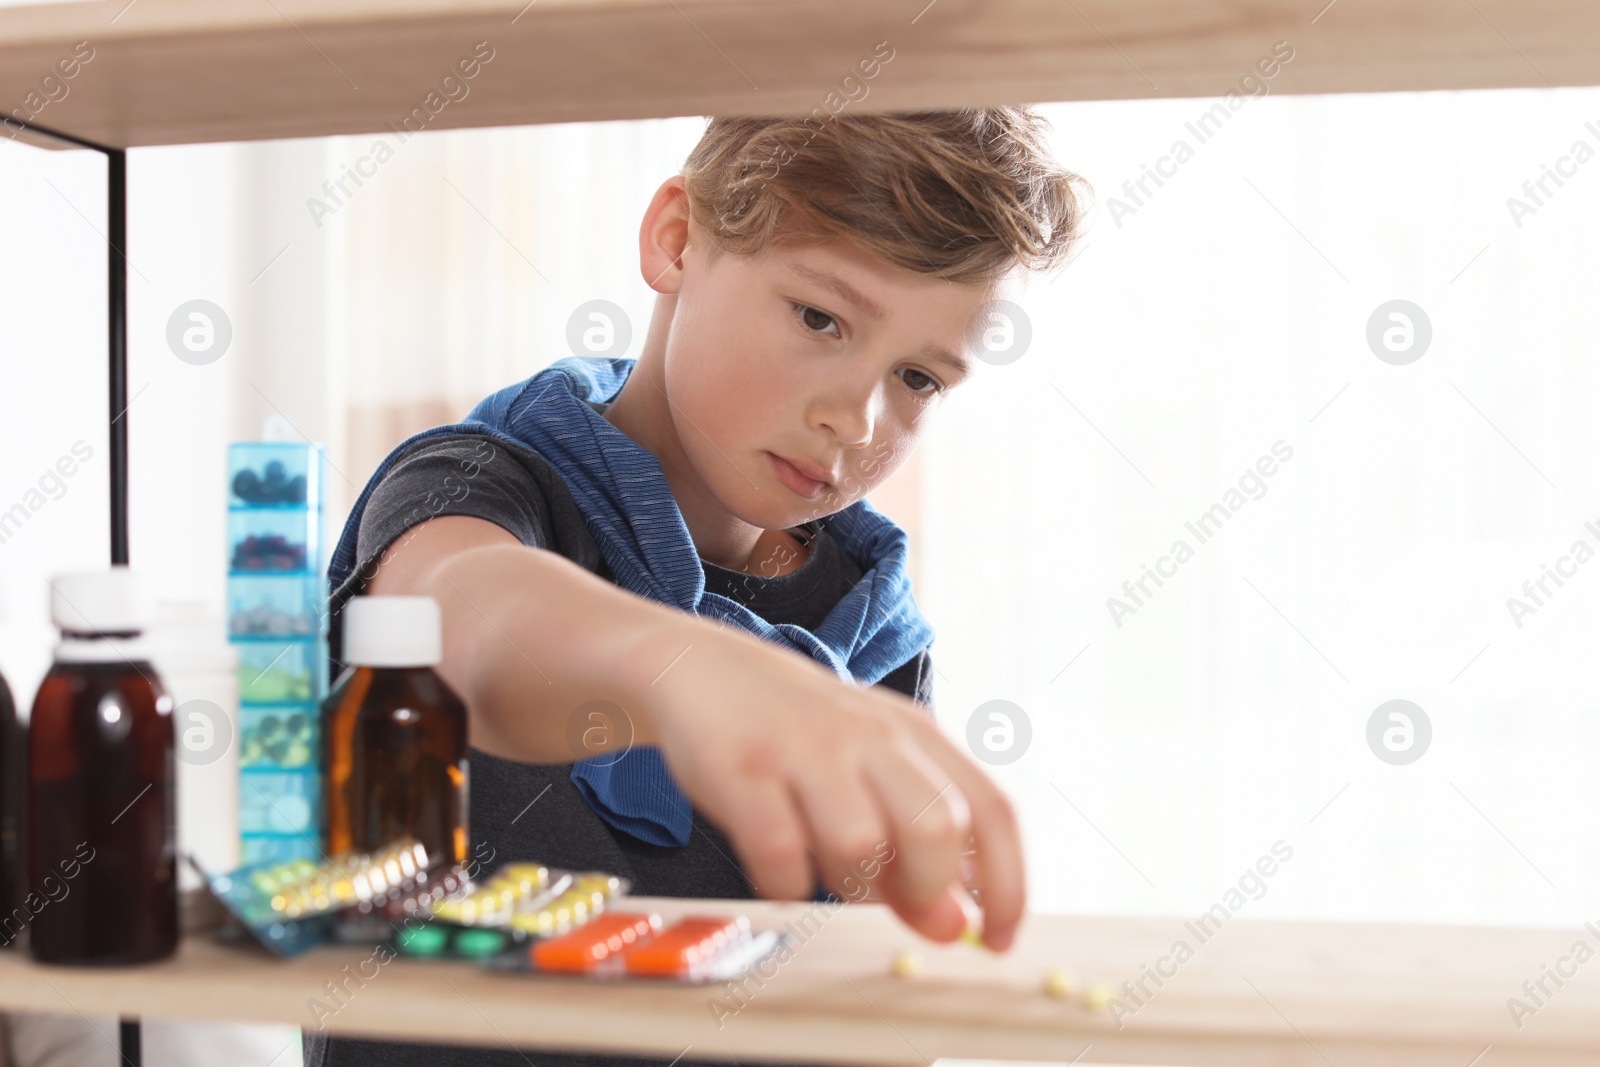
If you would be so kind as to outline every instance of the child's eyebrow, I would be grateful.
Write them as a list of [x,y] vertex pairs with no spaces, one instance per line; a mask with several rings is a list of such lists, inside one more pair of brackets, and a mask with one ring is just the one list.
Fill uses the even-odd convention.
[[922,349],[918,356],[929,360],[942,363],[949,367],[963,377],[970,373],[971,367],[969,362],[961,359],[952,350],[931,344]]
[[[790,263],[789,269],[823,287],[841,299],[855,306],[874,321],[881,321],[887,317],[887,312],[880,306],[843,279],[828,271],[797,263]],[[960,357],[950,349],[930,344],[919,353],[919,357],[943,364],[964,376],[970,373],[970,363]]]
[[855,306],[873,320],[880,321],[887,317],[887,312],[880,306],[844,280],[831,272],[797,263],[792,263],[788,266],[795,272],[823,287],[841,299]]

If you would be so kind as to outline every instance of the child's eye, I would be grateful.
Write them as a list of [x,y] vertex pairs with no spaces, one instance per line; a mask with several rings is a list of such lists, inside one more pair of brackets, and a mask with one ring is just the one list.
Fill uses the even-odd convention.
[[[799,323],[809,332],[829,336],[839,336],[838,322],[833,316],[812,306],[794,301],[789,301]],[[908,367],[904,373],[915,376],[912,380],[902,378],[915,396],[927,398],[943,392],[944,386],[931,376]]]
[[930,384],[933,388],[929,390],[919,387],[911,381],[902,378],[916,396],[931,396],[943,391],[943,387],[939,382],[923,372],[908,368],[905,373]]
[[800,323],[810,332],[822,334],[829,334],[828,326],[832,325],[831,335],[838,335],[838,325],[836,320],[830,315],[814,307],[791,301],[791,306],[794,310]]

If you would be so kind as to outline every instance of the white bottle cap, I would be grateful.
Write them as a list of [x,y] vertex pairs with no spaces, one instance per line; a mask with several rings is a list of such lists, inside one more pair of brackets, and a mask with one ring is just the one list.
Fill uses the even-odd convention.
[[63,574],[51,579],[51,613],[54,624],[64,632],[89,635],[142,632],[148,623],[147,609],[136,574],[124,565],[117,565],[106,570]]
[[351,598],[343,607],[344,660],[352,666],[394,667],[435,666],[442,661],[442,617],[437,600],[428,596],[378,596],[362,595]]

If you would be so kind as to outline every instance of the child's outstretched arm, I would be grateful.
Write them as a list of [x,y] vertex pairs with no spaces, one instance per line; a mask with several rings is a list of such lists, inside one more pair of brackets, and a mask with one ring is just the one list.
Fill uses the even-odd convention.
[[526,546],[493,522],[465,516],[441,516],[416,526],[386,553],[367,591],[379,595],[433,595],[442,607],[445,644],[439,673],[467,701],[472,745],[497,756],[529,762],[566,762],[598,753],[573,750],[567,739],[571,712],[591,699],[613,700],[632,717],[632,744],[658,745],[675,779],[698,807],[728,835],[759,894],[772,899],[809,899],[817,877],[835,891],[887,842],[894,851],[875,888],[908,925],[934,940],[952,940],[964,930],[971,898],[962,887],[961,853],[975,847],[985,943],[998,951],[1009,947],[1025,907],[1024,866],[1017,817],[1009,798],[906,696],[880,687],[851,685],[822,665],[737,628],[724,626],[632,594],[553,552]]

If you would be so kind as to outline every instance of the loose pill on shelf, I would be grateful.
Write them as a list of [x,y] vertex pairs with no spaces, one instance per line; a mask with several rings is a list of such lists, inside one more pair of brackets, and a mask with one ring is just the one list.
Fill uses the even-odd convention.
[[898,954],[893,961],[891,967],[892,973],[901,977],[912,977],[921,972],[921,958],[914,952],[905,951]]
[[982,934],[983,916],[981,910],[975,901],[966,893],[961,893],[958,897],[967,924],[961,935],[961,940],[978,947],[982,947]]
[[1074,996],[1077,990],[1077,979],[1071,972],[1059,969],[1052,969],[1046,975],[1044,981],[1044,991],[1047,995],[1058,999],[1069,1000]]
[[1102,982],[1097,982],[1090,985],[1085,993],[1084,1002],[1085,1006],[1093,1010],[1105,1010],[1109,1005],[1112,998],[1111,988]]

